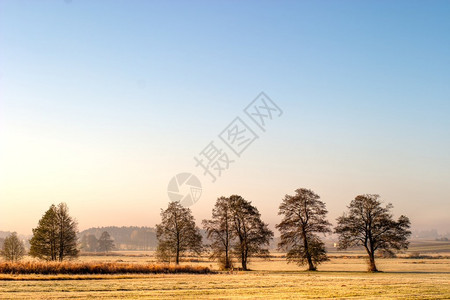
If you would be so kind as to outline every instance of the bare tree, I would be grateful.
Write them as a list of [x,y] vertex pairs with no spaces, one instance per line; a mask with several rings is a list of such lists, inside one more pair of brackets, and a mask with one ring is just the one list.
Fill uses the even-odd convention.
[[0,255],[6,260],[14,262],[22,259],[26,252],[25,249],[23,242],[18,238],[17,233],[12,233],[12,234],[5,238],[2,248],[0,251]]
[[190,209],[184,207],[178,202],[170,202],[168,207],[166,210],[162,210],[161,215],[162,220],[160,224],[157,225],[157,238],[158,240],[157,255],[159,259],[170,261],[174,257],[176,265],[180,263],[180,258],[184,253],[189,252],[199,255],[203,248],[202,243],[202,239],[199,228],[196,225]]
[[254,256],[259,255],[264,256],[269,254],[268,248],[263,247],[269,245],[270,241],[273,237],[273,232],[268,227],[268,225],[261,220],[261,216],[257,208],[250,204],[252,203],[237,195],[233,195],[229,198],[232,217],[232,233],[236,236],[236,240],[233,244],[233,248],[241,263],[243,270],[248,270],[248,258]]
[[104,231],[98,240],[98,250],[103,252],[107,252],[111,251],[114,247],[114,242],[111,238],[110,234],[106,231]]
[[369,257],[369,271],[374,272],[378,272],[375,262],[375,254],[378,250],[389,253],[393,250],[398,250],[407,249],[409,244],[408,238],[411,233],[409,230],[410,226],[410,220],[405,216],[401,215],[396,222],[390,212],[393,206],[389,203],[386,207],[382,207],[379,195],[373,194],[358,195],[348,206],[349,211],[337,219],[338,224],[334,231],[339,235],[339,240],[338,249],[345,249],[355,246],[364,246]]
[[77,248],[77,225],[76,223],[69,214],[67,205],[61,202],[58,206],[52,205],[40,220],[38,224],[37,228],[33,229],[33,236],[30,241],[30,255],[38,258],[55,261],[56,260],[62,261],[68,257],[76,257],[80,251]]
[[297,189],[295,196],[286,195],[279,208],[279,214],[284,216],[282,222],[275,227],[281,232],[281,241],[279,244],[279,248],[288,250],[287,257],[288,261],[302,265],[307,263],[310,271],[316,271],[317,265],[324,261],[328,260],[324,244],[316,233],[331,233],[331,225],[326,219],[327,210],[324,203],[319,199],[321,198],[310,189]]
[[212,240],[211,248],[212,252],[211,259],[217,259],[223,269],[228,269],[232,267],[231,253],[232,233],[232,215],[229,198],[221,197],[217,199],[215,206],[212,211],[212,220],[203,220],[203,226],[207,233],[207,237]]

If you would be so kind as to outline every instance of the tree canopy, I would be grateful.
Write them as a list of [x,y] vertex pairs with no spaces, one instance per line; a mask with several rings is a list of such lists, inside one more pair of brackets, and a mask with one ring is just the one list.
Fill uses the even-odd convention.
[[33,229],[33,235],[30,241],[30,246],[31,244],[29,255],[42,259],[55,261],[56,260],[62,261],[68,257],[75,257],[78,255],[79,251],[77,247],[77,223],[69,214],[68,206],[64,203],[60,203],[58,206],[52,205],[50,207],[39,221],[38,226]]
[[335,231],[339,236],[339,241],[338,245],[339,249],[345,249],[356,246],[363,246],[368,254],[369,258],[369,271],[375,272],[378,271],[375,262],[375,254],[378,250],[389,253],[395,250],[407,249],[409,244],[408,239],[411,233],[409,230],[410,226],[410,222],[408,217],[401,215],[396,222],[390,211],[393,207],[392,204],[387,204],[384,208],[379,200],[380,196],[375,194],[358,195],[350,204],[347,212],[337,219],[337,224]]
[[318,233],[331,233],[331,225],[326,218],[327,211],[323,202],[321,201],[319,196],[312,191],[308,189],[301,188],[296,190],[295,196],[286,195],[279,207],[279,215],[283,215],[283,221],[275,226],[281,233],[279,248],[288,251],[287,256],[288,261],[295,262],[300,265],[307,264],[310,271],[314,271],[321,262],[328,260],[326,255],[325,246],[318,235]]
[[248,201],[238,195],[233,195],[229,198],[232,220],[232,231],[235,238],[233,245],[233,249],[235,254],[241,262],[243,271],[248,269],[248,259],[253,256],[266,256],[270,253],[267,248],[273,237],[273,232],[268,227],[268,225],[261,220],[261,216],[257,208]]
[[0,251],[0,255],[6,260],[14,262],[22,259],[26,252],[25,247],[23,243],[18,237],[17,232],[16,234],[15,232],[10,235],[4,239],[3,244]]
[[158,240],[157,255],[160,260],[170,261],[174,259],[176,264],[179,264],[181,256],[187,252],[193,253],[198,255],[203,251],[202,238],[199,228],[196,225],[190,209],[182,206],[179,202],[170,202],[166,210],[162,210],[161,215],[162,220],[161,223],[157,225],[157,238]]

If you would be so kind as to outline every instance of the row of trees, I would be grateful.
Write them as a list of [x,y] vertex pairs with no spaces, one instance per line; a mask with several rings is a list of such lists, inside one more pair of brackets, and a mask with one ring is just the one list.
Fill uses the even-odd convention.
[[[103,232],[106,231],[114,238],[115,249],[126,250],[153,250],[157,247],[156,230],[157,229],[149,227],[127,226],[123,226],[119,227],[115,226],[106,226],[108,227],[95,228],[91,228],[87,229],[80,233],[81,239],[83,239],[86,234],[86,237],[93,240],[93,238],[87,236],[92,235],[96,237],[96,238],[100,237]],[[89,250],[81,248],[81,250],[90,252],[95,251],[95,249]]]
[[[319,196],[309,189],[297,189],[295,195],[286,195],[279,207],[279,215],[283,216],[282,221],[275,226],[281,233],[279,249],[287,252],[287,261],[308,266],[308,270],[315,271],[319,263],[328,260],[325,245],[319,236],[334,233],[339,235],[338,249],[345,249],[357,246],[363,246],[369,256],[369,271],[377,271],[374,254],[378,251],[390,253],[407,249],[410,225],[409,219],[403,215],[395,221],[391,213],[392,205],[382,206],[379,195],[369,194],[357,196],[350,204],[347,212],[337,219],[337,226],[332,230],[331,225],[326,218],[327,212],[325,203],[321,201]],[[241,264],[243,270],[247,270],[249,257],[268,255],[268,246],[274,234],[263,221],[257,208],[248,201],[237,195],[218,198],[212,211],[212,218],[202,222],[208,238],[212,241],[209,247],[211,258],[219,261],[224,269],[231,268],[233,260],[237,259]],[[180,257],[186,254],[199,254],[207,248],[202,243],[200,229],[196,226],[191,210],[176,202],[171,202],[166,210],[161,211],[162,222],[157,227],[157,237],[158,241],[157,256],[162,260],[180,262]]]
[[[316,270],[318,264],[328,259],[325,246],[319,235],[335,233],[339,236],[338,249],[345,249],[356,246],[363,246],[368,254],[370,271],[376,271],[375,256],[377,251],[392,253],[393,251],[407,249],[410,223],[409,219],[403,215],[395,221],[391,213],[392,204],[383,207],[378,195],[360,195],[350,202],[347,211],[337,219],[337,225],[333,231],[326,217],[328,211],[318,195],[308,189],[298,189],[294,195],[286,195],[279,207],[279,213],[282,217],[281,222],[275,226],[281,233],[278,248],[287,252],[287,260],[301,265],[307,265],[309,270]],[[196,225],[191,210],[176,202],[169,203],[168,208],[161,212],[161,223],[156,226],[156,234],[158,242],[157,257],[161,260],[179,264],[181,257],[187,254],[199,255],[206,250],[211,254],[211,259],[217,260],[224,269],[233,268],[233,261],[239,261],[243,270],[248,270],[249,257],[264,257],[269,254],[268,247],[274,234],[262,220],[259,211],[252,203],[237,195],[218,198],[212,211],[211,219],[203,220],[202,224],[211,243],[207,245],[203,245],[200,230]],[[30,256],[54,261],[77,256],[79,252],[77,236],[77,224],[69,214],[66,204],[62,203],[57,206],[52,205],[41,218],[38,225],[33,231],[33,236],[30,241]],[[81,246],[88,251],[111,251],[115,244],[106,230],[97,241],[94,235],[83,236]],[[9,260],[19,260],[25,251],[22,243],[14,233],[4,241],[1,254]]]
[[[242,197],[235,195],[228,198],[222,197],[217,200],[211,220],[204,220],[203,224],[207,232],[208,238],[212,240],[211,250],[213,259],[218,259],[224,268],[231,268],[232,255],[238,256],[242,264],[242,269],[247,270],[248,257],[259,255],[268,255],[268,250],[263,246],[268,246],[274,234],[261,219],[258,210]],[[168,261],[174,260],[178,265],[181,255],[187,252],[199,254],[205,250],[199,228],[196,225],[190,209],[183,207],[179,202],[171,202],[166,210],[161,212],[162,222],[157,227],[157,236],[158,240],[157,255],[161,260]]]

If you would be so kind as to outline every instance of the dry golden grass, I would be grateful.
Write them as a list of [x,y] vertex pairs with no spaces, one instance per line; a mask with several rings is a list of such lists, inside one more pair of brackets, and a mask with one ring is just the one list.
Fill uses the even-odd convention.
[[[450,259],[412,259],[407,257],[388,259],[378,259],[377,264],[382,273],[366,273],[366,259],[359,258],[360,254],[352,256],[346,253],[341,256],[333,254],[331,260],[319,266],[319,272],[306,272],[304,267],[289,264],[282,258],[283,254],[275,253],[271,260],[255,259],[251,261],[250,268],[254,271],[246,272],[219,272],[215,274],[105,274],[70,275],[0,274],[0,299],[157,299],[181,298],[186,299],[260,299],[328,299],[332,298],[351,299],[450,299]],[[105,256],[81,256],[75,263],[124,265],[135,264],[147,265],[155,263],[154,253],[150,252],[122,252]],[[206,267],[217,269],[216,265],[205,258],[183,261],[182,266]],[[27,261],[34,262],[29,257]]]
[[76,280],[60,279],[52,281],[41,280],[21,281],[0,281],[0,299],[7,299],[118,299],[167,299],[171,298],[182,299],[229,299],[236,298],[253,299],[257,298],[272,299],[326,299],[335,298],[346,299],[350,298],[357,299],[444,299],[450,297],[449,274],[385,273],[373,274],[362,272],[254,272],[225,273],[206,275],[169,274],[165,275],[129,275],[125,277],[118,277],[114,275],[104,275],[86,280]]
[[0,263],[0,274],[41,274],[46,275],[69,274],[77,275],[84,274],[138,274],[181,273],[204,274],[210,272],[209,268],[201,266],[183,266],[167,265],[145,264],[121,263],[105,263],[83,262],[38,262],[29,261],[25,262],[4,262]]

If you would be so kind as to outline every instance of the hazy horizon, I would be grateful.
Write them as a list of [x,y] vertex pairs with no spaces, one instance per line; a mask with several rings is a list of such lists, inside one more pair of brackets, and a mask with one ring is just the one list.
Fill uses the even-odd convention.
[[[394,1],[379,5],[375,2],[300,2],[248,1],[236,6],[234,2],[167,2],[75,1],[1,1],[0,9],[0,230],[29,234],[50,205],[66,202],[80,229],[105,226],[153,226],[160,222],[160,209],[166,208],[169,200],[167,189],[172,176],[184,172],[194,173],[200,180],[203,190],[201,198],[191,208],[198,224],[210,215],[217,197],[238,194],[251,201],[271,228],[280,221],[278,207],[283,197],[300,187],[314,190],[327,205],[329,220],[333,223],[355,196],[361,194],[380,194],[383,201],[394,205],[394,216],[406,215],[411,219],[412,229],[450,231],[450,155],[450,55],[450,2]],[[194,158],[213,140],[235,160],[214,184],[197,166]],[[219,134],[239,115],[259,137],[238,157],[220,143]],[[265,132],[250,122],[243,110],[263,90],[284,112],[269,123]]]

